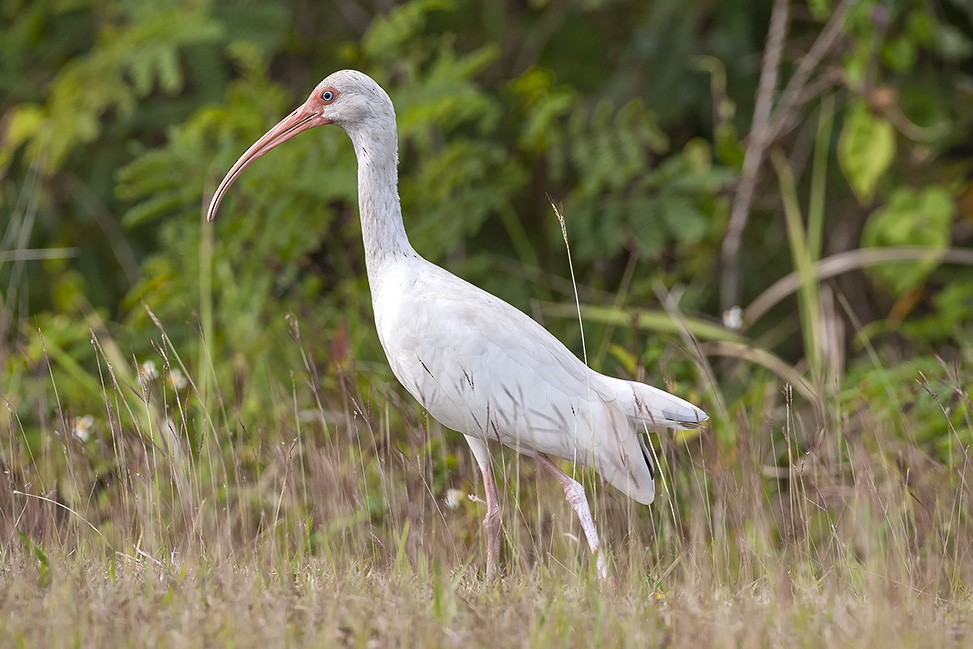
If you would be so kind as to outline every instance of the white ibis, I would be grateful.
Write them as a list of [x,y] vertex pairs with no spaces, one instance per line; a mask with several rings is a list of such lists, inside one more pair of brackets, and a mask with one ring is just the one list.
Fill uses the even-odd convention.
[[551,458],[560,458],[594,468],[604,479],[639,503],[650,504],[655,497],[655,458],[646,437],[650,429],[699,427],[708,417],[702,410],[680,398],[645,384],[610,377],[591,370],[543,327],[516,308],[422,258],[410,244],[403,223],[398,195],[396,118],[390,97],[373,79],[358,71],[344,70],[324,78],[302,105],[262,136],[234,164],[217,189],[206,216],[212,221],[228,188],[251,163],[285,141],[312,127],[335,124],[343,128],[353,143],[358,162],[359,205],[366,266],[378,336],[396,378],[437,421],[465,436],[483,476],[486,503],[487,581],[495,578],[501,539],[500,510],[488,442],[498,442],[534,459],[560,482],[568,502],[578,515],[600,577],[607,578],[607,566],[582,485],[559,468]]

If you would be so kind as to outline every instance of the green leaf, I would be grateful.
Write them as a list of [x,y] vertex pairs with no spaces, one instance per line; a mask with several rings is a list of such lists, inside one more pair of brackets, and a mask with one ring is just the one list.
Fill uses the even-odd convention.
[[384,16],[380,16],[374,20],[363,40],[363,49],[365,53],[379,60],[384,60],[400,55],[402,46],[417,34],[425,24],[427,15],[433,12],[451,9],[453,4],[450,0],[418,0],[401,5]]
[[50,584],[51,578],[50,560],[41,546],[33,541],[25,534],[18,530],[17,533],[20,538],[30,549],[38,563],[39,572],[38,575],[38,586],[45,587]]
[[824,21],[831,15],[832,8],[830,0],[809,0],[808,7],[815,20]]
[[45,118],[43,110],[39,106],[32,104],[17,106],[11,114],[4,145],[15,148],[31,138],[43,125]]
[[912,70],[916,63],[918,56],[918,50],[915,40],[907,36],[902,36],[898,38],[891,39],[882,47],[882,59],[884,63],[894,70],[900,72],[907,72]]
[[43,127],[45,120],[45,115],[42,108],[33,104],[26,104],[15,107],[12,111],[9,118],[6,133],[0,134],[0,168],[6,167],[16,150],[20,148],[24,143],[30,141]]
[[839,141],[838,152],[839,164],[852,189],[861,203],[869,203],[873,197],[878,182],[893,161],[895,154],[895,134],[893,126],[886,120],[871,113],[864,102],[858,101],[849,110]]
[[714,147],[717,158],[726,165],[736,170],[742,170],[745,156],[744,148],[740,141],[738,133],[734,125],[728,121],[717,125],[714,132]]
[[[934,186],[922,191],[906,187],[900,188],[893,192],[887,204],[872,214],[863,231],[862,244],[867,247],[904,246],[926,246],[940,250],[948,247],[950,243],[951,227],[956,214],[956,205],[951,195],[944,187]],[[938,266],[938,258],[908,264],[900,264],[893,267],[883,266],[874,267],[868,271],[877,281],[897,294],[901,294],[918,285]]]

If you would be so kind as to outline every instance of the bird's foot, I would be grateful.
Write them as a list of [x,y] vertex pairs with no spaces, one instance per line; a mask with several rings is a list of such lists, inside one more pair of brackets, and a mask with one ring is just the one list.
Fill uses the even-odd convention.
[[491,561],[488,559],[486,568],[485,579],[485,584],[489,585],[494,583],[498,577],[498,570],[496,565],[496,561]]
[[599,549],[595,554],[597,574],[600,582],[607,585],[611,591],[617,591],[617,584],[614,578],[609,571],[608,562],[603,552]]

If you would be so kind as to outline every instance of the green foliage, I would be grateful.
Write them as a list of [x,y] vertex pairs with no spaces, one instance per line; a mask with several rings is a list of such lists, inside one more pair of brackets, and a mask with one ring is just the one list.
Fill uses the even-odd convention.
[[951,239],[951,230],[956,214],[956,208],[953,196],[946,188],[933,186],[922,190],[902,187],[892,192],[886,204],[871,215],[862,234],[862,245],[869,247],[898,246],[923,246],[931,249],[930,260],[894,268],[877,268],[870,270],[876,279],[897,294],[901,294],[921,283],[938,264],[936,253],[948,247]]
[[[706,235],[717,231],[722,219],[722,203],[714,198],[733,176],[731,171],[712,164],[710,145],[702,140],[691,140],[681,152],[653,165],[654,158],[668,152],[669,142],[646,107],[639,101],[630,102],[616,111],[608,100],[601,100],[588,112],[582,109],[572,110],[565,128],[559,129],[552,124],[546,131],[552,145],[546,157],[553,178],[571,177],[579,180],[566,196],[564,209],[578,258],[584,262],[629,251],[637,256],[653,258],[672,246],[688,250]],[[542,116],[568,108],[568,94],[558,94],[549,104],[539,106]]]
[[22,104],[13,109],[11,136],[0,149],[0,167],[8,164],[14,151],[26,144],[27,161],[48,174],[62,167],[66,156],[76,149],[94,141],[102,134],[102,117],[111,112],[118,121],[132,118],[137,106],[155,90],[173,96],[184,87],[186,80],[180,64],[180,52],[189,46],[213,43],[219,39],[221,30],[198,5],[168,6],[161,4],[146,5],[152,9],[133,9],[131,13],[124,11],[101,26],[98,45],[88,53],[77,57],[59,70],[43,105]]
[[886,120],[872,114],[864,102],[858,101],[848,112],[839,142],[838,160],[851,188],[862,203],[870,203],[875,193],[878,182],[891,165],[895,155],[895,134],[893,126]]
[[949,345],[954,341],[973,340],[973,283],[965,282],[957,282],[946,285],[933,299],[933,310],[923,317],[916,318],[902,324],[902,330],[918,344],[933,345]]

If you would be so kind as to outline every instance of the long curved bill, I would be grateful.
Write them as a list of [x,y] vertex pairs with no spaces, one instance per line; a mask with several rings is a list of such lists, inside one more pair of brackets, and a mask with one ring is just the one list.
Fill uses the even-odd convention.
[[302,105],[278,123],[253,144],[247,150],[233,165],[221,182],[212,198],[207,214],[207,220],[212,222],[215,218],[224,195],[246,167],[269,151],[304,131],[317,126],[332,123],[315,111],[308,110],[306,106]]

